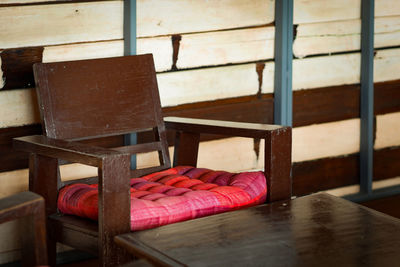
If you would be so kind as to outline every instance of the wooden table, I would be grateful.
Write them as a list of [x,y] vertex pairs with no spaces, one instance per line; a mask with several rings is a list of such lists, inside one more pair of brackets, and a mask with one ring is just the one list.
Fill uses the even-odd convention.
[[156,265],[173,266],[334,266],[400,266],[400,220],[353,203],[327,194],[322,193],[299,198],[286,202],[281,202],[259,206],[213,216],[207,220],[203,218],[169,225],[150,230],[128,233],[116,237],[115,241],[134,255],[140,258],[145,258]]

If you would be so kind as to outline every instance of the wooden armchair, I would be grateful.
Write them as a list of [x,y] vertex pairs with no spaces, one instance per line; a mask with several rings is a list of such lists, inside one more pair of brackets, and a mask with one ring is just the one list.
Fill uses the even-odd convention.
[[20,219],[24,220],[21,228],[22,252],[22,259],[21,257],[22,266],[32,266],[47,265],[46,223],[44,199],[40,196],[32,192],[23,192],[1,199],[0,200],[0,223],[4,223],[10,221]]
[[[256,124],[227,122],[171,117],[163,119],[152,55],[134,56],[67,62],[36,64],[34,68],[37,92],[45,135],[17,138],[13,141],[15,148],[30,153],[30,190],[41,194],[46,200],[50,241],[50,260],[54,262],[55,242],[61,242],[74,247],[97,254],[103,266],[112,266],[125,261],[127,257],[113,241],[113,236],[130,231],[130,212],[129,177],[136,177],[171,167],[165,128],[176,130],[174,165],[196,165],[200,133],[216,134],[265,139],[265,174],[268,186],[267,202],[288,199],[291,195],[291,127]],[[66,184],[60,181],[59,168],[59,159],[91,165],[98,168],[98,218],[98,223],[72,216],[57,214],[57,196],[59,189]],[[154,141],[148,143],[112,148],[103,148],[81,143],[89,139],[106,137],[150,130],[154,133]],[[161,165],[144,169],[130,170],[130,155],[138,152],[158,151]],[[79,182],[93,183],[94,178],[79,180]]]

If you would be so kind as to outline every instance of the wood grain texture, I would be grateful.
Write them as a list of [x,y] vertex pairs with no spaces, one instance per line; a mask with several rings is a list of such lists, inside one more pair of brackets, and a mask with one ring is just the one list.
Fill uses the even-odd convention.
[[4,7],[0,8],[0,38],[1,42],[0,49],[37,46],[51,45],[69,43],[108,40],[123,39],[123,1],[95,1],[97,2],[67,3],[61,4],[35,5]]
[[255,64],[245,64],[243,65],[238,65],[215,68],[210,68],[182,71],[158,74],[157,77],[161,101],[163,107],[172,106],[189,103],[235,97],[250,95],[256,95],[258,90],[258,80]]
[[[113,41],[96,42],[51,46],[44,47],[43,60],[44,63],[51,62],[55,62],[73,60],[78,60],[100,58],[123,56],[123,40],[115,40]],[[162,71],[170,70],[172,65],[172,46],[170,37],[158,37],[154,38],[141,38],[137,39],[137,54],[141,54],[152,53],[154,58],[156,70],[159,72]]]
[[[334,21],[328,22],[304,24],[298,24],[296,38],[293,47],[293,52],[295,56],[300,58],[311,55],[350,51],[356,51],[360,50],[360,42],[361,22],[359,18],[354,20]],[[391,17],[378,17],[375,19],[374,40],[374,47],[377,48],[398,46],[400,43],[400,16],[393,16]]]
[[[141,231],[125,234],[116,238],[116,242],[138,257],[143,257],[155,264],[163,263],[167,266],[229,266],[233,265],[244,266],[252,265],[257,266],[317,266],[384,265],[391,266],[397,263],[400,246],[400,240],[399,235],[392,234],[400,230],[400,224],[399,220],[374,211],[348,201],[326,194],[317,194],[283,202],[278,202],[226,213],[210,217],[165,226],[148,231]],[[167,265],[172,259],[179,264]],[[180,238],[175,237],[180,232]]]
[[293,195],[300,196],[316,192],[358,183],[359,179],[359,158],[358,154],[349,155],[333,158],[325,158],[312,161],[300,162],[295,162],[292,167],[293,179]]
[[232,63],[238,63],[264,60],[273,58],[274,44],[274,27],[260,27],[256,28],[222,31],[194,34],[184,34],[180,42],[179,53],[177,64],[178,69],[203,66],[220,65]]
[[249,96],[211,101],[199,102],[191,104],[185,104],[172,107],[167,107],[163,108],[163,112],[164,116],[174,116],[204,119],[209,119],[233,121],[241,122],[260,123],[272,124],[273,120],[273,97],[270,93],[262,96],[262,98],[258,98],[255,96]]
[[[299,162],[294,163],[292,167],[293,177],[293,195],[299,196],[321,191],[345,186],[349,185],[358,184],[359,180],[359,154],[351,154],[332,158],[325,158],[311,161]],[[400,175],[400,166],[398,163],[400,160],[400,146],[374,150],[374,160],[373,181],[380,181],[396,177]]]
[[359,117],[359,105],[360,89],[359,85],[346,85],[342,86],[336,86],[321,88],[310,90],[299,90],[293,92],[293,126],[296,127],[309,125],[319,123],[323,123],[349,119]]
[[[324,0],[322,1],[298,0],[294,0],[294,14],[293,20],[294,24],[323,22],[343,20],[356,19],[360,18],[361,0],[340,0],[328,1]],[[342,8],[345,6],[347,8]]]
[[164,0],[162,4],[156,0],[139,0],[137,3],[137,21],[138,37],[186,33],[200,32],[226,29],[241,28],[252,26],[266,25],[274,21],[274,0],[246,0],[242,1],[228,0],[209,1],[203,0],[178,1],[172,0]]
[[379,82],[394,80],[400,79],[400,48],[395,48],[393,49],[386,49],[377,51],[374,57],[374,83]]
[[331,86],[350,84],[356,84],[360,82],[360,53],[352,53],[350,54],[323,56],[300,59],[295,59],[293,62],[293,90],[308,89]]
[[32,48],[8,49],[4,50],[0,52],[1,61],[1,65],[3,73],[4,84],[3,89],[12,89],[31,88],[35,85],[32,69],[32,65],[38,62],[42,62],[43,47],[30,47]]
[[375,3],[375,16],[381,17],[382,16],[391,16],[400,15],[400,2],[396,1],[386,0],[377,0]]

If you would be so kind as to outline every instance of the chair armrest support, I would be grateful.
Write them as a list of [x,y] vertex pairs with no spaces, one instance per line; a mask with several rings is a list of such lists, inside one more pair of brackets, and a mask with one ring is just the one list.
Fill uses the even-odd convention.
[[41,209],[45,210],[44,209],[44,199],[40,196],[32,192],[26,191],[28,192],[23,192],[4,198],[0,199],[0,224],[8,221],[17,219],[23,217],[28,216],[37,212]]
[[[291,174],[291,151],[292,131],[291,127],[275,125],[248,123],[233,122],[212,120],[172,117],[163,118],[167,129],[177,130],[177,133],[175,142],[174,165],[186,164],[196,166],[199,137],[200,133],[253,138],[265,139],[264,154],[264,172],[267,180],[268,190],[267,202],[290,199],[292,187]],[[196,155],[190,154],[189,151],[195,151]]]
[[29,136],[14,138],[13,141],[14,148],[18,150],[54,158],[67,160],[73,162],[77,162],[97,167],[101,166],[105,158],[107,158],[124,155],[128,156],[128,154],[122,153],[114,150],[82,144],[77,142],[60,140],[49,138],[42,135],[32,135],[34,136]]

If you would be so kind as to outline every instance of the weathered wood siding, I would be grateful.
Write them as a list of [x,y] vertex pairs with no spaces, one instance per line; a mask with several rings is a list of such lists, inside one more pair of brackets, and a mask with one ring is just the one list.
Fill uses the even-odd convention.
[[[251,122],[273,123],[274,64],[274,0],[162,0],[137,0],[138,54],[153,52],[164,115],[181,116]],[[293,193],[298,196],[314,192],[358,183],[360,66],[360,0],[294,0],[293,121]],[[42,133],[31,66],[36,62],[49,62],[119,56],[123,55],[123,1],[68,1],[57,3],[53,0],[0,0],[0,197],[26,190],[28,182],[27,155],[13,150],[11,143],[13,137]],[[374,180],[380,180],[400,176],[400,57],[400,0],[376,0],[374,76],[375,90],[376,139],[374,146]],[[259,140],[205,136],[200,145],[199,166],[234,171],[262,168],[263,151]],[[0,264],[18,259],[19,244],[15,237],[15,224],[0,225],[0,238],[9,241],[0,243]],[[93,168],[74,164],[61,167],[63,179],[81,176],[93,176],[97,172]],[[157,154],[149,153],[138,156],[138,165],[143,167],[157,163]],[[103,141],[106,145],[121,144],[122,138]],[[148,138],[145,134],[139,136],[139,141]]]

